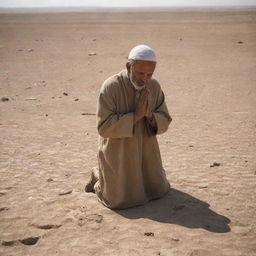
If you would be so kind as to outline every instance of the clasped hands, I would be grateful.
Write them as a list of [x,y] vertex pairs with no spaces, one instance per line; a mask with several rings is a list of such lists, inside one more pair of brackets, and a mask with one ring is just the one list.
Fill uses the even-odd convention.
[[151,96],[150,92],[148,88],[143,88],[140,92],[140,94],[139,99],[134,113],[134,117],[133,120],[135,125],[140,119],[141,119],[145,117],[149,120],[152,120],[153,115],[151,109],[150,110],[151,102]]

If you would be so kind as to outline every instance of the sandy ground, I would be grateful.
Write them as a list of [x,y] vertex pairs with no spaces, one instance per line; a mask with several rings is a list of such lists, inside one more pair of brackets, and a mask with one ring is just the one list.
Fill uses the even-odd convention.
[[[0,14],[0,81],[1,135],[0,234],[0,256],[44,256],[117,255],[207,256],[252,256],[256,254],[256,108],[256,11],[230,12],[130,13],[26,14]],[[173,121],[168,132],[158,137],[165,170],[173,189],[162,199],[153,201],[143,206],[120,211],[109,210],[99,203],[93,193],[84,193],[84,186],[92,167],[96,166],[97,143],[98,137],[95,125],[95,110],[98,91],[104,79],[124,68],[129,51],[135,44],[146,43],[156,50],[159,61],[155,75],[162,85]]]

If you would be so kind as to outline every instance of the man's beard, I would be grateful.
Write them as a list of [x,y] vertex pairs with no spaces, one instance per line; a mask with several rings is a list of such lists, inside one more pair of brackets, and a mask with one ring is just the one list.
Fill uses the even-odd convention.
[[146,83],[139,83],[133,80],[132,77],[132,70],[131,73],[128,75],[130,80],[132,84],[136,90],[141,90],[146,87]]

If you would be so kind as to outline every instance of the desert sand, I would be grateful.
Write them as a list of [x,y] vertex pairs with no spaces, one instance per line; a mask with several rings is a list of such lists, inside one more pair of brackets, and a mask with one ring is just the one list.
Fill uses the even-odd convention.
[[[1,132],[0,233],[0,256],[101,256],[105,255],[136,256],[256,256],[256,38],[256,12],[252,10],[216,11],[144,12],[140,13],[126,12],[114,13],[0,14],[0,100],[1,115],[0,128]],[[143,206],[116,211],[106,208],[98,202],[94,193],[84,193],[84,187],[92,168],[97,165],[97,147],[98,137],[95,120],[96,102],[101,83],[109,76],[125,68],[126,57],[133,46],[144,43],[150,45],[157,52],[158,62],[154,76],[161,83],[173,121],[167,133],[158,137],[164,167],[172,188],[165,198],[152,201]]]

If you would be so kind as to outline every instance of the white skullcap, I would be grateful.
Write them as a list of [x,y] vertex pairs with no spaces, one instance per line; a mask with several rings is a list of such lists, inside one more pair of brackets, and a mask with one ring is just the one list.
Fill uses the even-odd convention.
[[153,50],[153,49],[146,45],[138,45],[133,48],[132,49],[129,54],[128,59],[131,60],[136,60],[149,61],[156,62],[156,56]]

